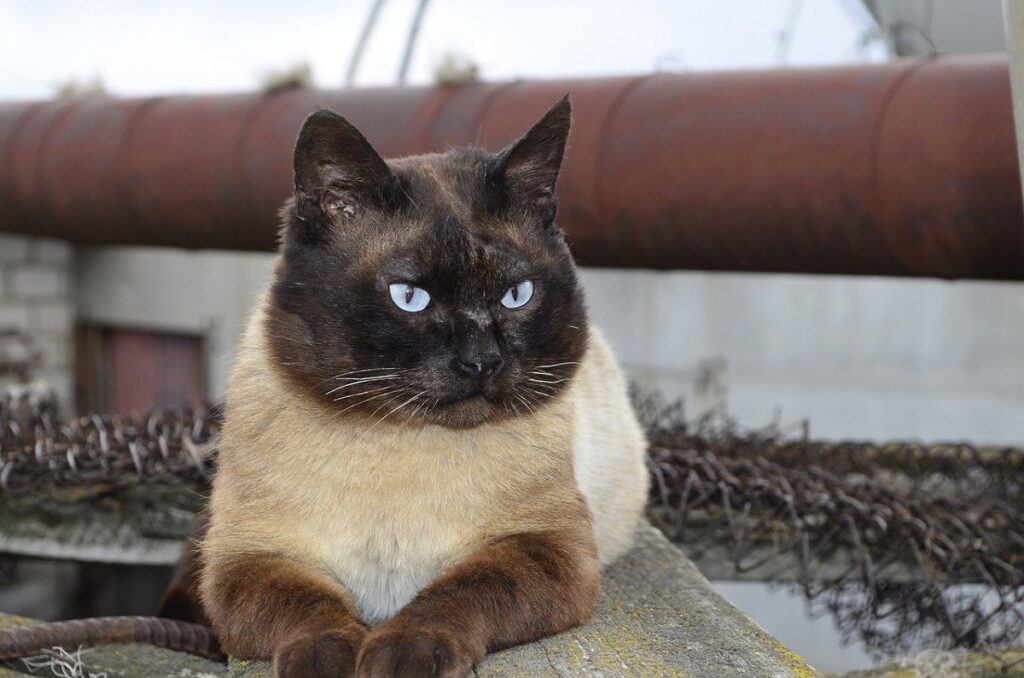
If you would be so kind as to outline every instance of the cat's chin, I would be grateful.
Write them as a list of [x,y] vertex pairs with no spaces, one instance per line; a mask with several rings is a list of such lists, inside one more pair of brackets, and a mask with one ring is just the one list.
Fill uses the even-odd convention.
[[417,416],[430,423],[454,429],[468,429],[514,416],[511,411],[489,400],[482,393],[472,396],[440,404]]

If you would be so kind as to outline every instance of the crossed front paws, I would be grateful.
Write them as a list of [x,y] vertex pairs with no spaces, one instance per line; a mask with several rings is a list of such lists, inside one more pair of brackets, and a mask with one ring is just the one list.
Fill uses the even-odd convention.
[[278,678],[334,678],[356,676],[360,678],[411,677],[431,676],[439,678],[461,678],[469,673],[473,665],[479,658],[466,643],[460,640],[454,632],[444,627],[401,624],[385,624],[366,633],[362,639],[337,631],[324,631],[317,635],[304,636],[281,647],[274,656],[275,674]]

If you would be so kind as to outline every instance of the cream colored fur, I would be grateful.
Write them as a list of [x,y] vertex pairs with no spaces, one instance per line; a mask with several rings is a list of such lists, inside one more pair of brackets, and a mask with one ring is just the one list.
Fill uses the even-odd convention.
[[[346,588],[363,619],[374,624],[391,617],[444,570],[494,538],[525,531],[571,530],[592,515],[600,563],[605,566],[628,548],[646,496],[645,443],[626,397],[624,378],[601,335],[592,330],[589,348],[571,385],[557,399],[521,417],[462,431],[390,421],[375,425],[369,420],[338,416],[294,385],[273,361],[263,338],[264,298],[245,334],[227,391],[227,412],[211,506],[211,525],[202,551],[208,566],[246,553],[269,553],[312,565]],[[217,568],[212,567],[203,581],[203,592],[214,591]]]

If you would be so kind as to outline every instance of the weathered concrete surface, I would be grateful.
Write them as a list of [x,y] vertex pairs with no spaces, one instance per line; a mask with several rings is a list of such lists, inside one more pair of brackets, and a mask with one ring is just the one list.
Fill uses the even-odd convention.
[[[170,651],[146,645],[111,645],[82,651],[81,658],[86,674],[106,674],[108,678],[221,678],[227,674],[227,666],[188,654]],[[21,678],[30,673],[20,661],[11,664],[12,669],[6,669],[0,666],[0,678]],[[32,623],[33,620],[0,614],[0,628]],[[42,676],[51,675],[41,671],[30,675]],[[78,648],[63,648],[73,653]]]
[[1024,678],[1024,647],[988,651],[944,650],[927,650],[871,670],[852,672],[844,675],[840,678]]
[[193,487],[186,485],[137,485],[115,487],[99,484],[30,494],[14,499],[0,496],[0,553],[50,559],[149,565],[173,565],[180,557],[183,539],[192,532],[195,513],[202,507],[203,498]]
[[[821,675],[711,589],[707,581],[688,560],[655,529],[645,524],[638,534],[636,548],[606,573],[604,589],[593,619],[587,626],[532,644],[510,649],[487,658],[477,669],[477,676],[672,676],[758,678]],[[230,678],[270,678],[271,670],[265,662],[231,662]]]

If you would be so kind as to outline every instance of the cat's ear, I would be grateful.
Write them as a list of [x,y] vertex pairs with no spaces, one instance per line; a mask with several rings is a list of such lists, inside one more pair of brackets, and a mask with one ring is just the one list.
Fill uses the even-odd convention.
[[557,206],[555,187],[569,134],[571,117],[571,106],[568,94],[547,112],[527,133],[497,154],[492,177],[496,189],[502,192],[508,201],[535,211],[546,227],[553,223]]
[[385,207],[387,190],[396,180],[384,160],[358,130],[341,115],[326,109],[322,109],[308,116],[301,129],[294,151],[294,171],[296,215],[303,221],[315,226],[330,224],[340,224],[366,210]]

